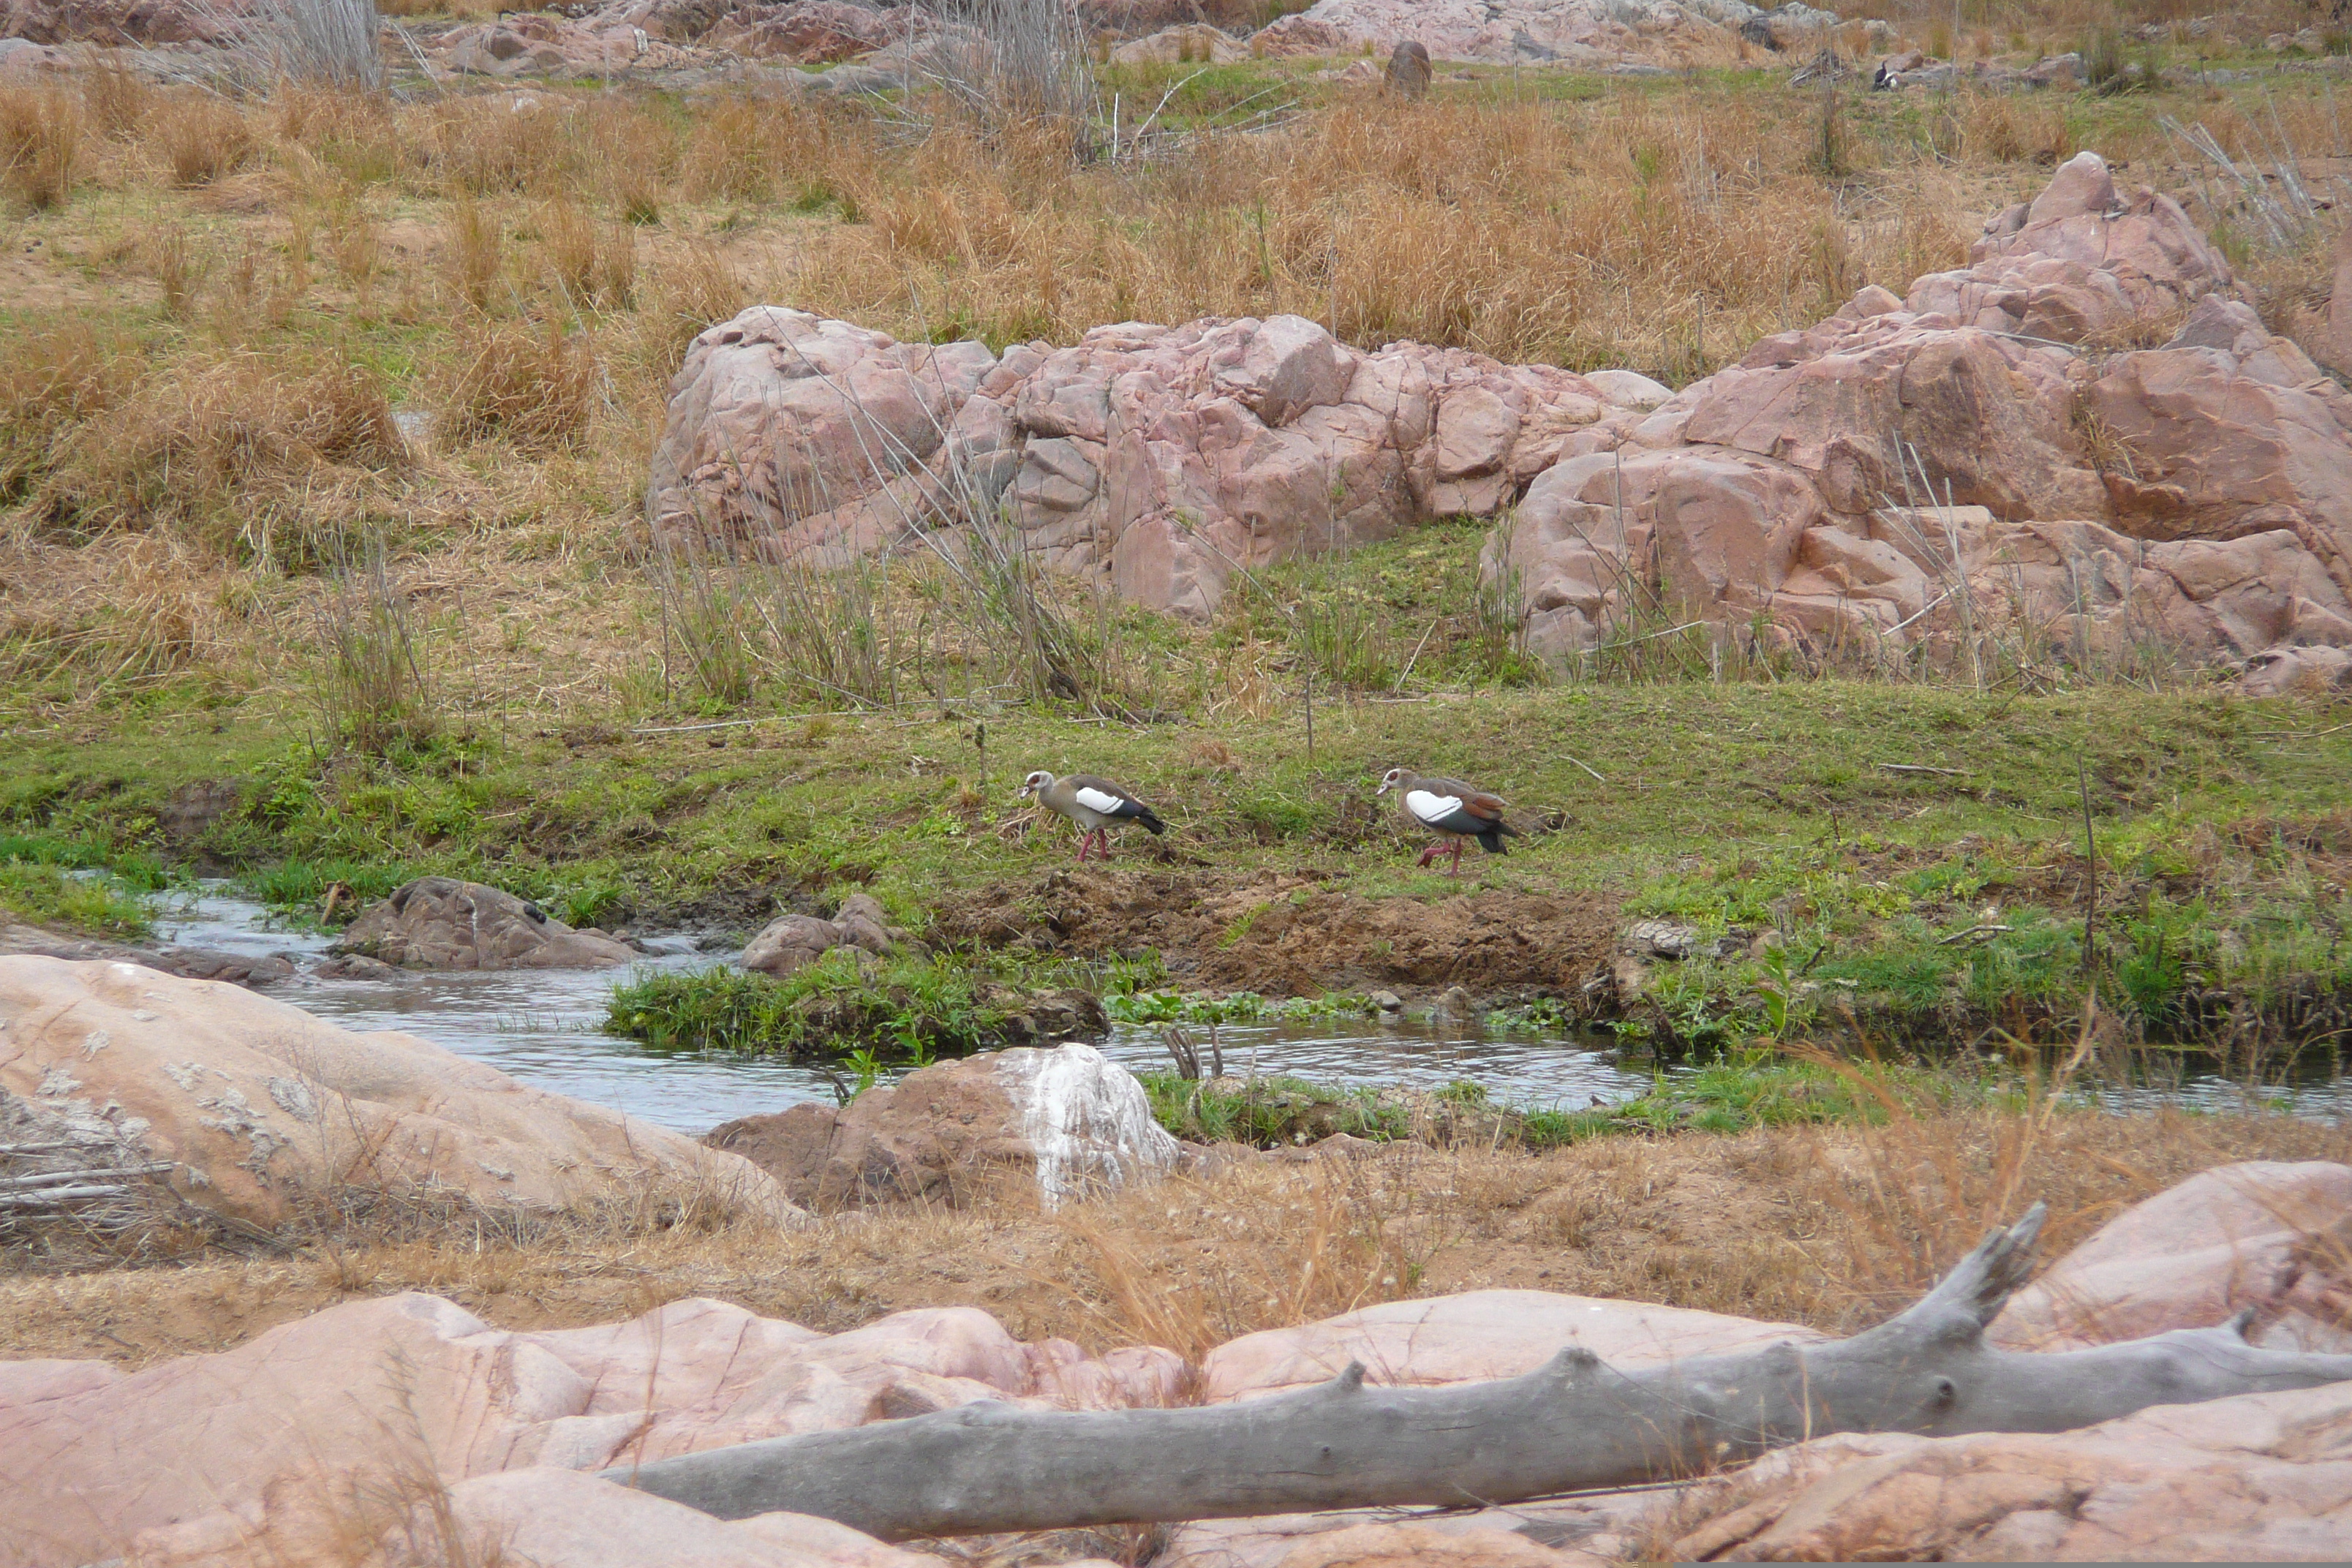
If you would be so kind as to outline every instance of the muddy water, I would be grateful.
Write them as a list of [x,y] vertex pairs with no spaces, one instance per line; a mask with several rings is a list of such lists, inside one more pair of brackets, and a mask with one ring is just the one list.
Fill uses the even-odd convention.
[[[720,1052],[661,1052],[601,1032],[613,985],[636,973],[709,967],[727,955],[698,952],[690,937],[653,941],[654,949],[627,971],[413,973],[394,982],[291,980],[268,994],[356,1031],[396,1030],[420,1036],[542,1088],[612,1107],[693,1134],[736,1117],[835,1097],[830,1079],[808,1068]],[[1576,1110],[1637,1097],[1654,1083],[1653,1069],[1556,1037],[1495,1030],[1475,1035],[1357,1018],[1223,1026],[1216,1032],[1228,1074],[1287,1075],[1326,1083],[1430,1088],[1462,1079],[1477,1081],[1500,1103]],[[285,953],[306,964],[323,955],[331,938],[274,927],[264,907],[236,896],[223,884],[207,884],[198,895],[173,903],[156,921],[164,942],[242,953]],[[2171,1103],[2217,1110],[2243,1108],[2247,1089],[2224,1078],[2184,1073],[2174,1082],[2105,1087],[2092,1091],[2113,1110]],[[1138,1071],[1168,1069],[1158,1026],[1115,1026],[1105,1054]],[[2294,1110],[2332,1119],[2352,1111],[2352,1082],[2341,1079],[2297,1085]]]

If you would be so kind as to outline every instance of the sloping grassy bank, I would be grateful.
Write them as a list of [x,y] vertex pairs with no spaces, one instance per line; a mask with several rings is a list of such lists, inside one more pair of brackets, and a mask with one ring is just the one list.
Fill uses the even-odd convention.
[[[373,759],[319,754],[294,739],[289,715],[144,710],[83,734],[17,734],[0,744],[0,902],[26,916],[122,931],[136,913],[119,900],[200,861],[236,869],[266,898],[310,912],[332,882],[370,897],[426,870],[491,880],[581,921],[752,929],[776,906],[823,909],[864,887],[919,933],[942,906],[993,885],[1033,889],[1044,920],[1072,836],[1011,798],[1027,767],[1108,772],[1151,799],[1173,827],[1166,840],[1121,846],[1125,868],[1171,869],[1244,891],[1227,951],[1301,886],[1369,900],[1580,895],[1690,929],[1704,956],[1651,963],[1637,988],[1569,977],[1529,1001],[1566,1016],[1601,1011],[1631,1036],[1683,1045],[1848,1031],[1903,1043],[1997,1026],[2024,1033],[2078,1016],[2086,983],[2140,1035],[2297,1043],[2333,1036],[2350,990],[2352,733],[2307,706],[2113,689],[2036,698],[1822,681],[1774,685],[1580,686],[1319,705],[1312,755],[1297,713],[1118,725],[1034,709],[782,718],[689,733],[596,729],[465,737]],[[1472,857],[1460,881],[1412,867],[1418,843],[1373,797],[1377,773],[1398,762],[1468,775],[1508,796],[1532,828],[1506,858]],[[97,904],[65,868],[113,870],[112,904]]]

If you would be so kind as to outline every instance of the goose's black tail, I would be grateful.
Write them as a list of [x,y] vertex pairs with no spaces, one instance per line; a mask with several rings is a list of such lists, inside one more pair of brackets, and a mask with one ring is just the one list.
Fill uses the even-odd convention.
[[1134,820],[1156,837],[1162,834],[1166,831],[1166,825],[1150,808],[1145,807],[1138,813]]

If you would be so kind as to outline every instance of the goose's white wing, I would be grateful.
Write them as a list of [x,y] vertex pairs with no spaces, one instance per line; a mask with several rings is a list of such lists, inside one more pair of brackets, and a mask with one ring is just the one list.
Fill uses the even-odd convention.
[[1118,811],[1125,803],[1118,796],[1089,786],[1081,786],[1075,791],[1075,798],[1079,805],[1093,811],[1108,815]]
[[1456,796],[1415,789],[1406,793],[1406,804],[1409,811],[1424,825],[1433,826],[1450,817],[1461,808],[1463,802]]

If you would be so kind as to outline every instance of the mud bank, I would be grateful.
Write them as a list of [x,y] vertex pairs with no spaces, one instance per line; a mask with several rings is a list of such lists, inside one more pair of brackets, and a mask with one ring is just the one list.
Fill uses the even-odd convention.
[[1157,952],[1180,984],[1206,989],[1248,989],[1274,997],[1377,988],[1442,989],[1460,985],[1477,993],[1571,993],[1613,949],[1618,901],[1601,894],[1477,889],[1431,901],[1403,897],[1372,897],[1328,889],[1327,872],[1268,870],[1247,874],[1071,868],[1036,879],[999,881],[945,903],[938,913],[934,935],[952,943],[1093,958]]

